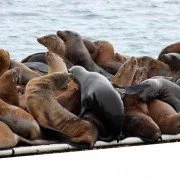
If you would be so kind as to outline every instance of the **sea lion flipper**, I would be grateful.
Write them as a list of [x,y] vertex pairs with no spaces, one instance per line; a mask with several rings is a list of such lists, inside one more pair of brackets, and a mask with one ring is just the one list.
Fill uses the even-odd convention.
[[119,95],[128,94],[135,94],[140,92],[150,86],[149,84],[143,83],[144,84],[131,85],[133,86],[125,87],[117,87],[116,85],[114,86],[118,88],[115,89],[121,94]]

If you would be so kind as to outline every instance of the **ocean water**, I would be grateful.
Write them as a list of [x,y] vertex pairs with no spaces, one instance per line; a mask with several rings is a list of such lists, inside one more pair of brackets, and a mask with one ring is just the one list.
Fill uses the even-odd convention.
[[77,32],[91,40],[106,40],[110,42],[114,45],[115,51],[127,55],[135,56],[146,55],[156,58],[161,50],[168,45],[175,42],[180,41],[180,0],[110,0],[44,0],[30,0],[26,1],[22,0],[0,0],[0,48],[4,48],[10,52],[12,58],[20,60],[33,53],[47,51],[42,45],[37,42],[36,37],[56,33],[57,30],[72,30]]

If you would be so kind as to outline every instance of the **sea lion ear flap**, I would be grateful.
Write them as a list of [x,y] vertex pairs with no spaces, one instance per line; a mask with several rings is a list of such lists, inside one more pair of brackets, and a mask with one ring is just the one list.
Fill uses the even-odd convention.
[[[123,94],[136,94],[141,92],[145,89],[151,85],[144,83],[142,84],[134,85],[127,87],[119,87],[115,89],[118,89],[118,91],[120,95]],[[115,86],[117,87],[116,84]]]

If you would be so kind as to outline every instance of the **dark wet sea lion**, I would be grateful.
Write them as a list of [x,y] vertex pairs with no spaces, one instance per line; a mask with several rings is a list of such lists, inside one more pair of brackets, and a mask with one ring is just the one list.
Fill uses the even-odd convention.
[[36,139],[41,138],[41,131],[39,126],[36,120],[28,113],[22,109],[12,105],[10,105],[6,103],[0,99],[0,120],[4,122],[17,134],[25,138],[30,139]]
[[17,67],[20,68],[19,84],[22,85],[26,85],[28,81],[36,77],[38,77],[41,75],[38,73],[33,71],[25,65],[22,63],[12,60],[11,61],[10,69]]
[[123,99],[125,111],[125,117],[123,130],[123,134],[128,137],[131,136],[133,136],[141,138],[143,141],[148,142],[155,142],[161,139],[161,132],[158,126],[157,125],[149,115],[147,107],[147,104],[143,103],[138,100],[138,96],[136,94],[134,95],[125,95],[125,97]]
[[170,81],[165,79],[160,78],[158,79],[148,79],[142,82],[142,84],[146,84],[150,86],[140,92],[139,97],[143,102],[147,102],[154,99],[158,99],[163,101],[169,104],[178,112],[180,112],[180,87],[176,84]]
[[180,113],[177,113],[173,107],[167,103],[164,102],[156,99],[156,100],[151,101],[148,105],[149,117],[150,115],[159,127],[160,128],[162,133],[165,134],[179,134],[180,132]]
[[175,71],[179,71],[180,69],[180,53],[170,53],[166,54],[163,54],[161,58],[161,61],[167,64],[168,64],[171,69],[171,70]]
[[44,73],[48,73],[48,65],[40,62],[27,62],[23,63],[25,65],[29,68],[33,70],[34,70]]
[[55,98],[54,94],[54,90],[59,89],[66,87],[73,77],[72,74],[62,73],[52,73],[54,74],[47,75],[33,79],[27,84],[25,94],[25,99],[28,110],[37,120],[41,126],[52,131],[51,134],[56,134],[61,141],[69,143],[75,145],[79,147],[92,147],[95,143],[97,139],[98,133],[96,128],[93,124],[78,117],[67,110],[60,105]]
[[68,70],[74,75],[74,77],[75,83],[76,81],[79,86],[81,91],[81,115],[88,113],[86,112],[91,112],[97,116],[97,117],[101,122],[104,126],[105,130],[105,134],[99,136],[106,137],[111,137],[111,141],[117,139],[115,140],[119,140],[119,137],[121,134],[123,123],[124,110],[123,103],[120,96],[116,90],[113,87],[109,81],[105,77],[98,73],[94,72],[89,72],[84,68],[80,66],[75,66]]
[[64,42],[58,35],[54,34],[50,34],[45,36],[39,37],[37,39],[38,42],[46,47],[47,47],[47,48],[50,52],[55,53],[63,57],[65,56],[65,46]]
[[48,66],[48,74],[55,72],[65,72],[67,73],[68,72],[65,62],[64,64],[64,60],[58,55],[49,51],[45,53],[45,55]]
[[3,49],[0,49],[0,76],[9,69],[10,65],[10,56],[8,52]]
[[89,52],[84,44],[82,39],[80,35],[77,33],[70,31],[57,31],[57,35],[65,42],[66,48],[65,57],[75,65],[79,65],[82,66],[89,71],[96,72],[97,72],[107,77],[111,78],[112,76],[111,74],[107,72],[102,68],[95,64],[89,53]]
[[174,43],[170,45],[169,45],[163,49],[162,50],[159,55],[158,58],[158,60],[162,61],[160,60],[162,60],[162,56],[163,54],[174,53],[180,53],[180,42],[175,42],[177,43]]
[[7,103],[12,105],[19,106],[19,99],[17,87],[17,83],[19,79],[20,69],[17,67],[10,70],[7,70],[0,78],[0,99],[1,99]]
[[120,87],[124,87],[129,86],[131,85],[136,71],[138,67],[138,63],[136,59],[134,58],[136,57],[133,57],[131,58],[124,63],[119,69],[115,76],[111,79],[112,83]]

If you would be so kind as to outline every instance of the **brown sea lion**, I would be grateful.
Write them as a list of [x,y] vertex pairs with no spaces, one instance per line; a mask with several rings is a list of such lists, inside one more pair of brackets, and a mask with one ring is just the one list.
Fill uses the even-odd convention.
[[7,70],[0,78],[0,99],[1,99],[7,103],[12,105],[19,106],[19,100],[17,87],[17,83],[19,79],[20,70],[21,69],[17,67],[10,70]]
[[39,126],[36,120],[28,113],[20,108],[16,107],[17,106],[10,105],[6,103],[0,99],[0,120],[4,122],[17,134],[25,138],[30,139],[37,139],[41,138],[41,131]]
[[175,42],[177,43],[174,43],[168,46],[163,49],[162,50],[159,55],[158,58],[158,60],[162,61],[160,60],[162,60],[162,56],[163,54],[172,53],[180,53],[180,42]]
[[148,114],[148,111],[147,104],[143,103],[139,101],[137,96],[136,94],[134,95],[125,95],[125,97],[123,99],[125,110],[125,118],[123,132],[125,135],[126,136],[133,136],[141,138],[143,141],[148,142],[155,142],[161,139],[161,132],[158,126]]
[[173,107],[167,103],[164,102],[156,99],[156,100],[151,101],[148,105],[149,116],[151,116],[155,122],[159,127],[160,128],[162,133],[165,134],[176,134],[180,133],[180,113],[177,113]]
[[26,85],[28,81],[36,77],[38,77],[41,75],[38,73],[33,71],[25,65],[22,63],[12,60],[11,61],[10,69],[17,67],[21,68],[20,69],[20,73],[19,82],[20,85]]
[[56,99],[60,105],[67,109],[69,111],[73,113],[74,114],[79,114],[81,109],[81,94],[79,89],[77,88],[73,88],[75,89],[68,89],[63,93],[57,97],[56,98]]
[[75,32],[69,31],[57,31],[57,35],[61,38],[62,38],[65,43],[66,47],[65,57],[75,65],[79,65],[82,66],[89,71],[96,72],[97,72],[109,78],[112,78],[112,74],[109,73],[102,68],[97,65],[93,60],[90,55],[89,52],[83,42],[83,40],[79,34]]
[[114,57],[114,61],[118,61],[122,63],[124,63],[131,57],[127,56],[117,53],[115,53]]
[[10,65],[10,56],[8,52],[3,49],[0,49],[0,76],[9,69]]
[[68,71],[66,65],[61,57],[58,55],[49,51],[45,53],[45,55],[48,66],[48,74],[55,72],[64,72],[68,73]]
[[48,50],[59,55],[63,57],[65,56],[65,46],[64,42],[58,35],[54,34],[50,34],[45,36],[39,37],[37,39],[38,42],[46,47],[47,47]]
[[103,64],[103,62],[108,61],[109,61],[113,60],[114,56],[114,48],[113,46],[110,42],[106,41],[96,41],[93,43],[97,46],[99,46],[99,49],[98,49],[96,58],[93,60],[98,64]]
[[115,76],[113,77],[112,82],[114,84],[117,86],[122,87],[130,86],[131,85],[136,71],[138,67],[138,65],[137,61],[135,57],[133,57],[131,58],[124,63],[119,69]]
[[163,54],[161,58],[161,61],[167,64],[168,64],[172,71],[179,71],[180,69],[180,53],[170,53],[166,54]]
[[97,139],[98,133],[96,128],[91,122],[83,120],[70,112],[61,106],[56,100],[54,96],[54,90],[59,89],[66,87],[68,83],[72,80],[72,74],[62,73],[52,73],[54,74],[47,75],[33,79],[27,84],[25,94],[25,100],[28,110],[37,120],[41,126],[47,129],[50,129],[56,133],[62,141],[70,143],[79,147],[92,147]]
[[93,60],[96,58],[98,51],[100,47],[99,43],[98,45],[89,40],[85,39],[83,39],[84,44],[88,50]]

